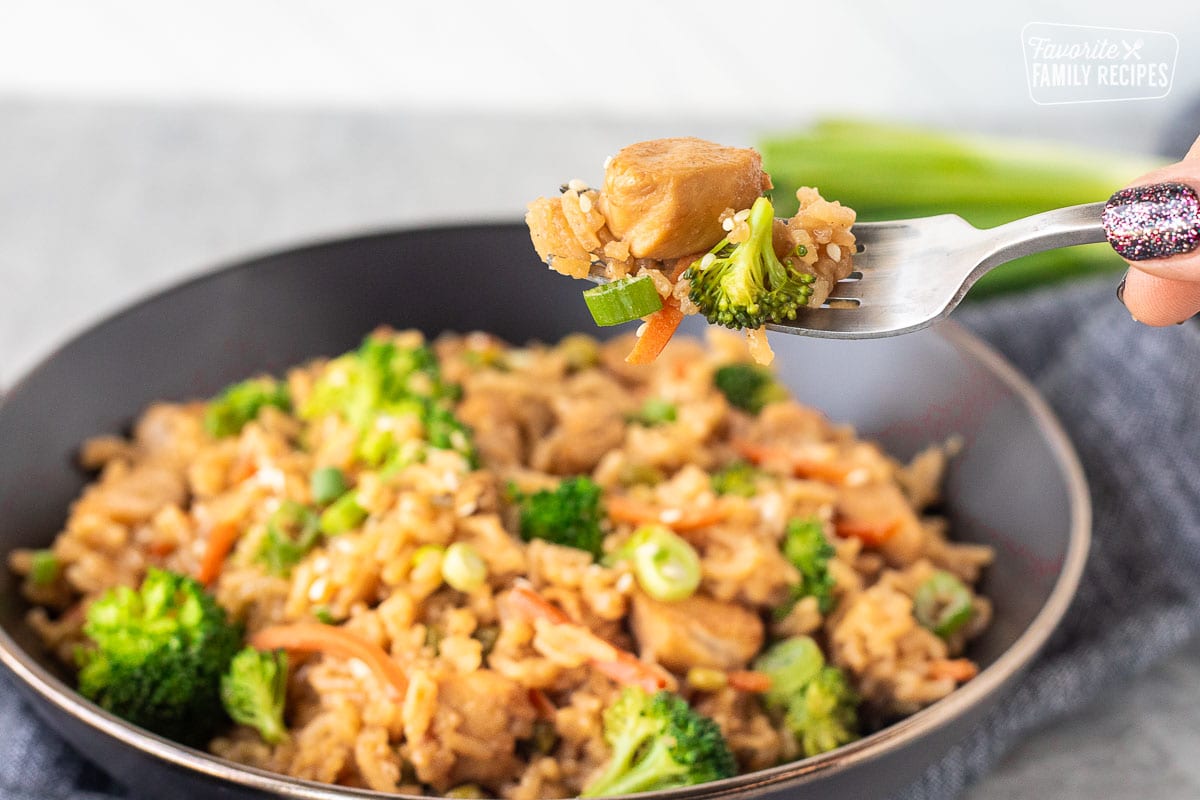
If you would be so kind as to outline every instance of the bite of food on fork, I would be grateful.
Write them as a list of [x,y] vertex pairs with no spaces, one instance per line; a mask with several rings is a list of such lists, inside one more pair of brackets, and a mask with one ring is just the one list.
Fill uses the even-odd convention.
[[820,307],[840,280],[854,274],[854,212],[838,203],[825,201],[814,188],[798,189],[799,211],[789,219],[777,219],[765,192],[773,187],[757,152],[691,138],[651,140],[626,147],[606,162],[603,187],[596,190],[577,178],[564,185],[558,197],[541,197],[531,203],[526,219],[537,254],[553,269],[568,276],[607,284],[584,294],[599,325],[614,325],[644,317],[645,324],[629,360],[635,363],[650,361],[661,351],[684,315],[700,313],[712,323],[746,331],[754,357],[765,364],[772,359],[763,326],[795,319],[802,309]]
[[654,361],[686,315],[701,314],[711,323],[746,332],[751,355],[762,364],[773,358],[766,330],[831,338],[872,338],[913,332],[949,315],[983,273],[1014,259],[1050,249],[1107,241],[1118,247],[1117,217],[1100,202],[1061,208],[981,230],[955,215],[856,224],[855,211],[807,186],[796,191],[800,210],[791,218],[777,219],[768,194],[773,185],[756,150],[718,145],[694,137],[650,140],[628,146],[606,161],[602,188],[594,188],[576,178],[563,185],[559,195],[530,202],[526,219],[537,255],[558,273],[602,284],[583,293],[598,325],[614,325],[641,319],[637,343],[627,358],[632,364]]

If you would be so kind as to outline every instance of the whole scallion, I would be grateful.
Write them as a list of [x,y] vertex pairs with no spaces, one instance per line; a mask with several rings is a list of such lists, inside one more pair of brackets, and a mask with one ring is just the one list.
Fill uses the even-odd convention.
[[[768,136],[760,144],[765,169],[772,175],[778,216],[794,214],[796,188],[815,185],[825,197],[856,209],[860,221],[888,220],[953,213],[980,227],[989,227],[1059,207],[1105,200],[1126,182],[1160,165],[1145,157],[1091,151],[1071,145],[1031,142],[1013,138],[957,134],[893,124],[830,118],[803,132]],[[985,275],[971,292],[972,296],[1021,290],[1074,277],[1106,273],[1126,266],[1106,244],[1064,249],[1022,258],[1001,266]]]

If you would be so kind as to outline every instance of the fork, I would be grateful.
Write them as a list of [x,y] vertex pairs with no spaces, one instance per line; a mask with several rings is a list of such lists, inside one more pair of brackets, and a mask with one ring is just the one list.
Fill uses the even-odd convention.
[[852,229],[858,243],[854,272],[836,284],[826,302],[819,308],[801,310],[794,321],[767,324],[772,331],[828,338],[878,338],[911,332],[929,326],[955,309],[972,285],[991,268],[1020,257],[1056,248],[1107,241],[1102,221],[1104,201],[1052,210],[987,229],[977,229],[960,217],[952,214],[913,219],[855,224]]

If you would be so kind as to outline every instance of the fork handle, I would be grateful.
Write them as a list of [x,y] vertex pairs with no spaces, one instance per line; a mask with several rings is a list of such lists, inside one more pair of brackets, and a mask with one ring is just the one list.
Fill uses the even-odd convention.
[[1105,201],[1056,209],[1027,217],[981,231],[988,236],[985,241],[985,254],[980,261],[981,266],[987,269],[1023,256],[1058,248],[1106,241],[1106,234],[1102,223]]

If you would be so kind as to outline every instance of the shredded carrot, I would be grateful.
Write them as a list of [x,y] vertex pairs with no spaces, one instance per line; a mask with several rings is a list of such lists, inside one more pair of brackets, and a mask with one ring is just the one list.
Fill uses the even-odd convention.
[[589,659],[595,669],[621,685],[639,687],[649,692],[673,687],[674,679],[657,665],[641,661],[634,654],[616,647],[597,636],[585,627],[571,620],[566,613],[543,597],[530,587],[518,584],[509,593],[511,606],[524,617],[531,620],[541,619],[556,625],[570,625],[578,628],[604,649],[612,653],[612,660],[596,658]]
[[553,720],[556,712],[556,708],[545,693],[539,689],[531,687],[528,691],[528,697],[539,719],[548,720]]
[[258,467],[256,463],[253,459],[247,459],[235,465],[231,473],[230,477],[233,484],[241,483],[254,475],[258,471]]
[[197,573],[197,579],[203,586],[208,586],[219,576],[226,558],[233,547],[240,533],[239,526],[229,520],[218,523],[212,527]]
[[617,649],[617,660],[593,662],[593,666],[600,672],[619,684],[626,686],[636,686],[650,693],[671,687],[674,681],[659,667],[642,661],[629,652]]
[[402,698],[407,691],[408,679],[402,667],[379,646],[342,627],[317,623],[297,623],[268,627],[250,636],[249,645],[261,650],[281,649],[293,652],[312,652],[357,659],[363,662],[383,685],[394,691],[396,698]]
[[843,465],[828,461],[802,457],[782,447],[756,443],[736,439],[732,444],[735,450],[744,458],[756,464],[761,464],[770,462],[783,464],[789,467],[795,477],[813,479],[835,484],[843,483],[850,470]]
[[148,549],[151,555],[157,558],[164,558],[169,555],[177,549],[177,544],[174,542],[162,540],[152,542],[148,545]]
[[668,275],[669,279],[673,283],[677,282],[682,276],[685,271],[694,263],[703,258],[706,252],[702,252],[689,256],[687,256],[676,259]]
[[676,305],[670,302],[671,298],[668,298],[663,307],[646,318],[646,327],[625,360],[629,364],[643,365],[652,363],[667,345],[682,321],[684,315]]
[[509,595],[510,600],[514,608],[526,619],[543,619],[556,624],[575,624],[566,613],[558,607],[551,603],[530,587],[520,584],[513,587]]
[[609,516],[616,521],[637,525],[650,524],[660,524],[677,531],[689,531],[709,526],[724,521],[729,515],[729,508],[725,504],[715,503],[705,507],[692,509],[664,508],[644,503],[624,495],[612,495],[607,497],[604,504]]
[[948,678],[958,683],[964,683],[975,677],[978,673],[978,668],[975,663],[965,658],[957,659],[936,659],[930,662],[927,669],[928,676],[933,680]]
[[838,535],[844,538],[855,538],[861,540],[866,546],[878,546],[886,542],[898,532],[901,526],[901,520],[897,518],[878,520],[851,519],[842,517],[835,520],[835,530]]
[[770,676],[761,672],[746,670],[736,670],[728,672],[727,679],[728,686],[739,691],[751,693],[763,693],[770,690],[772,683]]

